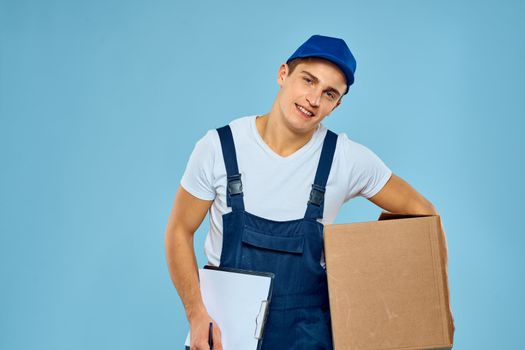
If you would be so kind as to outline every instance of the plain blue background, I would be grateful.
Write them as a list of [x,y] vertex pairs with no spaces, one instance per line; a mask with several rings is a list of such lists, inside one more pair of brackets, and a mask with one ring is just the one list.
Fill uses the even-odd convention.
[[[48,1],[0,0],[0,349],[180,349],[188,329],[182,306],[169,277],[164,252],[164,231],[174,195],[195,142],[208,131],[241,116],[268,112],[277,91],[276,76],[279,65],[307,38],[315,33],[345,38],[357,58],[356,84],[324,125],[372,148],[389,166],[435,204],[442,216],[448,238],[451,299],[456,325],[455,349],[514,349],[522,347],[525,273],[523,216],[524,122],[525,2],[515,1],[265,1],[261,3],[241,1]],[[380,210],[361,198],[344,205],[336,222],[375,220]],[[208,223],[207,219],[196,234],[196,249],[200,265],[205,263],[202,246]]]

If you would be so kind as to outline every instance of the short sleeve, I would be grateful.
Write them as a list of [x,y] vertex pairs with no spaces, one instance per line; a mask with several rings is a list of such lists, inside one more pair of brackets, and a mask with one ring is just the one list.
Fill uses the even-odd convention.
[[348,160],[351,165],[350,174],[350,182],[348,187],[349,191],[346,196],[345,200],[358,196],[369,198],[378,193],[390,179],[392,172],[388,166],[371,150],[365,146],[351,140],[345,137],[345,142],[347,146],[346,153]]
[[362,145],[363,151],[358,163],[359,175],[359,181],[362,187],[359,195],[369,199],[380,191],[391,177],[392,172],[378,156],[373,151]]
[[206,135],[197,142],[190,156],[184,173],[181,179],[181,186],[187,191],[196,197],[205,200],[211,200],[215,199],[216,193],[215,189],[213,185],[214,181],[214,177],[213,172],[215,160],[215,152],[217,148],[215,147],[214,142],[215,130],[209,130]]

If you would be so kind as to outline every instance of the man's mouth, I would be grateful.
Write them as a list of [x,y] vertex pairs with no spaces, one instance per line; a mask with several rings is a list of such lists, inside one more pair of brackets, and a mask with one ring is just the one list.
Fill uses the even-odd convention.
[[297,104],[295,104],[297,109],[303,114],[307,117],[312,117],[316,115],[312,112],[308,110],[302,106]]

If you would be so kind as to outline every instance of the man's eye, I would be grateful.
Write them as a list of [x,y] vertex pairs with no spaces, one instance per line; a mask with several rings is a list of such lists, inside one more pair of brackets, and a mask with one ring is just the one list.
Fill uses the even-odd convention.
[[312,81],[312,80],[308,78],[304,77],[304,79],[303,77],[304,81],[308,83],[309,85]]
[[334,99],[335,98],[335,94],[331,92],[327,92],[327,94],[330,99]]

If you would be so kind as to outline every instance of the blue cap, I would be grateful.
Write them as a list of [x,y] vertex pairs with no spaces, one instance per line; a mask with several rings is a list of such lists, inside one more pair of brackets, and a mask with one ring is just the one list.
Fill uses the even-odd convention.
[[356,68],[356,61],[353,55],[343,39],[336,38],[318,35],[313,35],[304,43],[288,58],[287,63],[296,58],[317,57],[328,60],[335,64],[341,69],[345,76],[347,84],[347,93],[349,88],[354,82],[354,75]]

